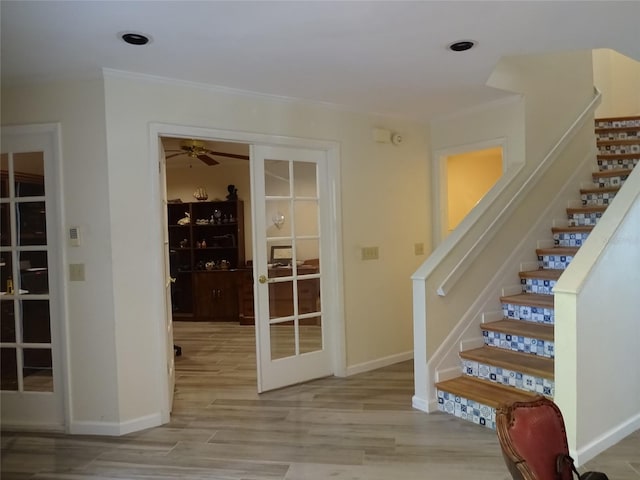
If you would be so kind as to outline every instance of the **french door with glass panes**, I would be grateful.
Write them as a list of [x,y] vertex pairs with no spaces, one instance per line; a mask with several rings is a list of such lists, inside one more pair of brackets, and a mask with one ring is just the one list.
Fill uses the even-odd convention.
[[3,128],[0,162],[0,257],[1,357],[0,361],[1,415],[3,425],[47,427],[62,427],[64,423],[63,395],[59,372],[60,367],[59,326],[59,270],[60,252],[56,245],[56,214],[54,174],[56,127],[42,128],[35,126]]
[[255,216],[254,274],[257,280],[254,284],[256,296],[256,333],[258,368],[258,390],[264,391],[330,375],[333,369],[327,318],[324,307],[326,300],[324,294],[327,257],[323,233],[330,230],[326,152],[319,150],[253,145],[252,152],[253,211]]

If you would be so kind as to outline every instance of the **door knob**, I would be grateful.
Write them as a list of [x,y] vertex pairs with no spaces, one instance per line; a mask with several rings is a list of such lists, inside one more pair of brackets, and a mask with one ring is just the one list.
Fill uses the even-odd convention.
[[260,275],[258,278],[259,283],[263,284],[267,282],[267,279],[265,275]]

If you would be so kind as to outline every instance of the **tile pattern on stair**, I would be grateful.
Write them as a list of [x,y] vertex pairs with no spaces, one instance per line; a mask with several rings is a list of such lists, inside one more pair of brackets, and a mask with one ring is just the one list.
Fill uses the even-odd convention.
[[508,349],[514,351],[533,354],[551,358],[554,358],[554,342],[526,336],[518,335],[502,332],[498,332],[483,330],[483,338],[485,345],[499,348]]
[[621,118],[596,120],[597,153],[597,172],[592,173],[593,185],[579,190],[582,207],[567,208],[567,226],[551,228],[554,247],[536,249],[539,270],[519,272],[522,294],[500,297],[504,319],[481,325],[484,347],[460,352],[462,376],[436,384],[439,410],[463,419],[495,429],[495,409],[500,403],[529,398],[538,394],[553,397],[555,389],[554,372],[555,343],[553,335],[554,315],[553,289],[563,270],[567,268],[626,180],[634,167],[640,163],[640,117]]

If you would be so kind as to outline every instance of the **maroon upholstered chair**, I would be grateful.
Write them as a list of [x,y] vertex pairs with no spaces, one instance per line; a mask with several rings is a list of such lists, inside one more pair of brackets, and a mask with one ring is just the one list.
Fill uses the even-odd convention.
[[572,480],[571,464],[565,464],[560,474],[556,474],[556,465],[558,454],[569,454],[565,427],[562,415],[557,405],[552,401],[544,397],[537,397],[530,401],[516,402],[500,406],[496,413],[496,425],[498,437],[506,464],[514,480]]

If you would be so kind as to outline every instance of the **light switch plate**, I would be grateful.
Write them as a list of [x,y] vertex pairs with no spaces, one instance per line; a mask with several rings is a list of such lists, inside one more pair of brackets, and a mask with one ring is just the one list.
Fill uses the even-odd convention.
[[372,247],[362,247],[362,251],[361,256],[362,260],[374,260],[379,258],[379,253],[377,245]]
[[82,264],[69,264],[69,277],[70,281],[85,281],[85,264],[81,263]]

